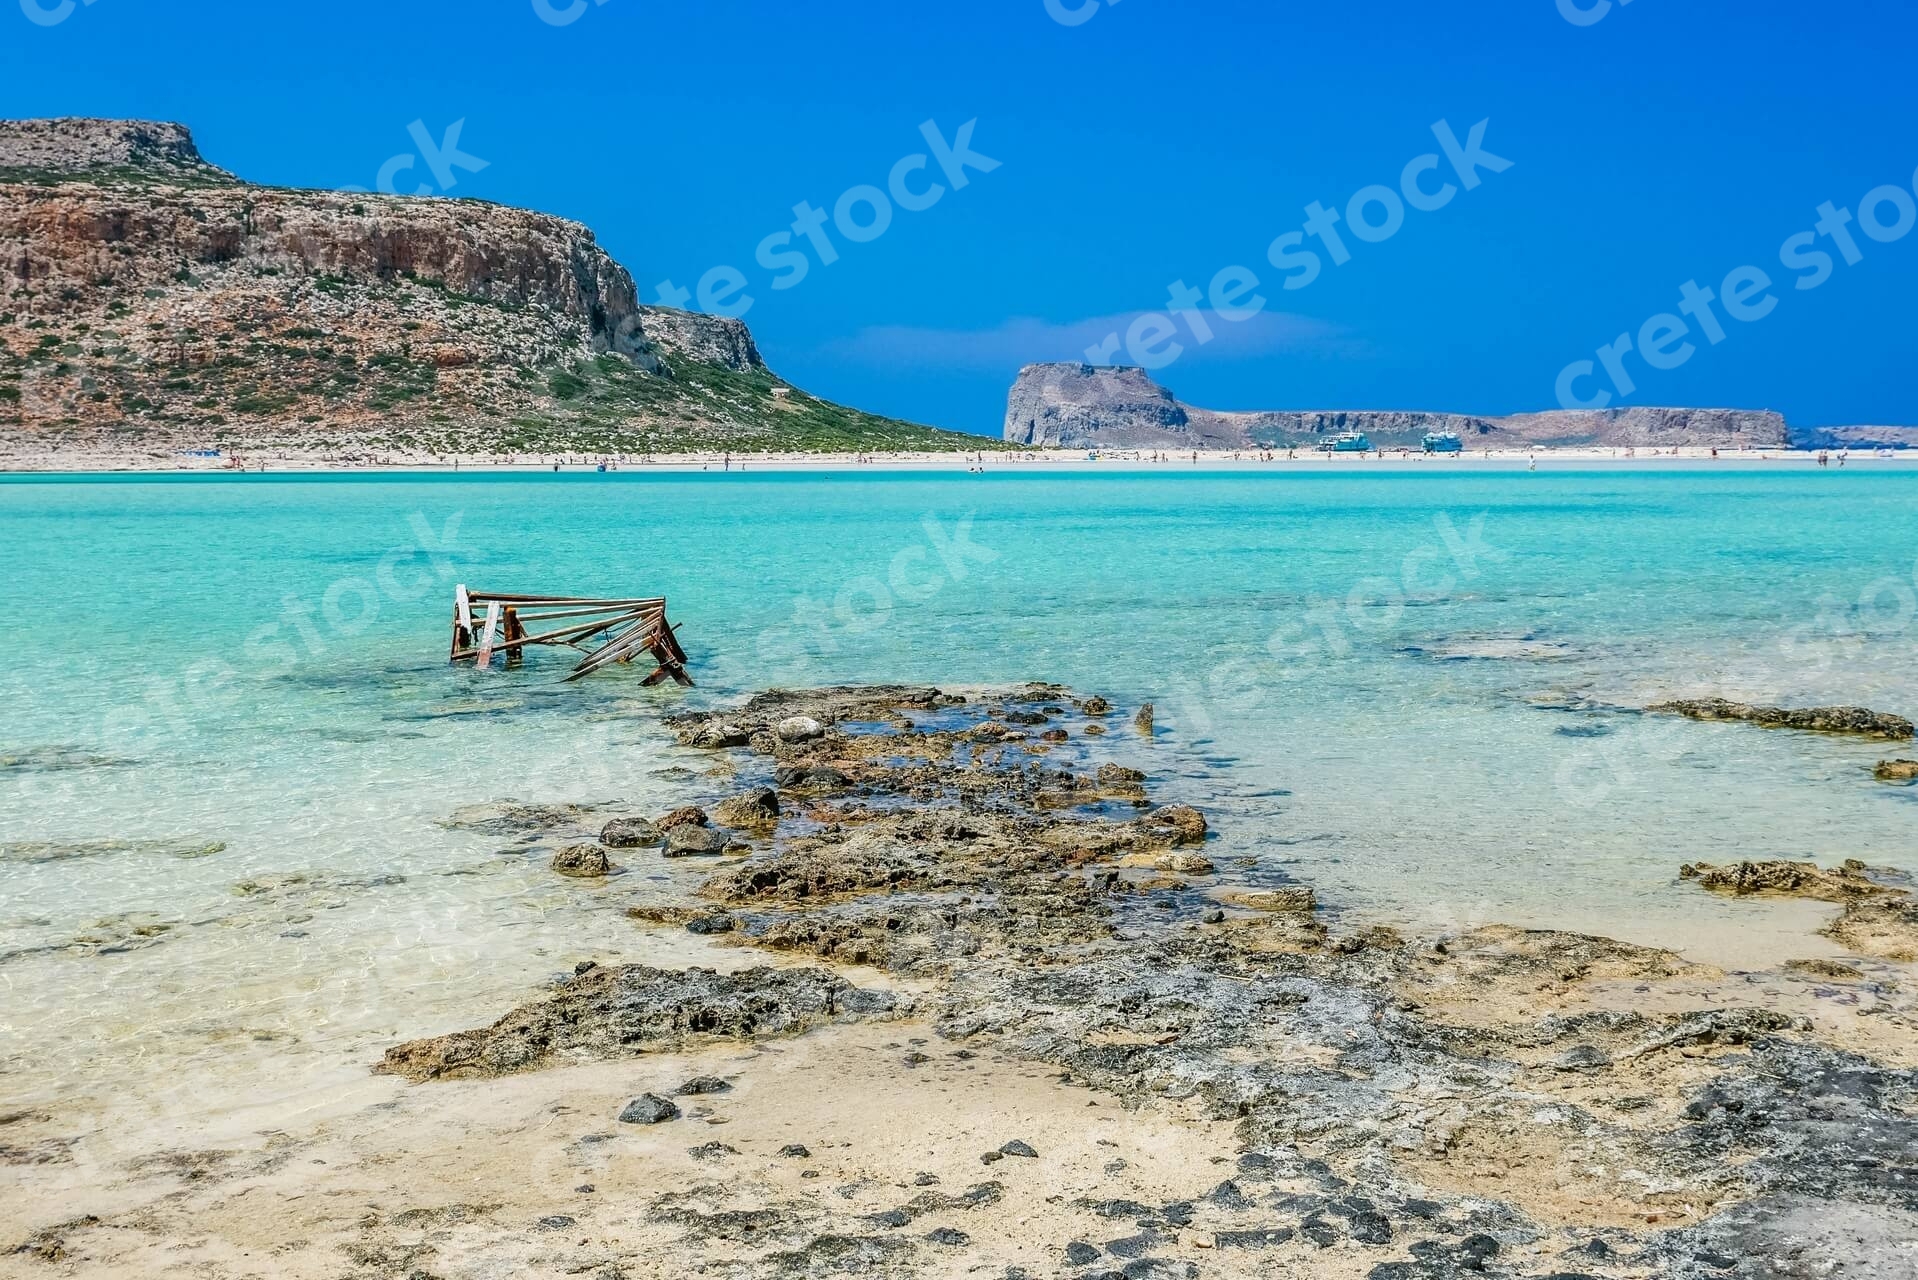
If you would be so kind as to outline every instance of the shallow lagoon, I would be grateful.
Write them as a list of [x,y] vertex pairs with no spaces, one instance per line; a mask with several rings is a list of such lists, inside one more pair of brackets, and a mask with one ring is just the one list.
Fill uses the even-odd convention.
[[[555,884],[541,861],[493,834],[441,825],[456,809],[511,798],[655,810],[718,783],[659,730],[658,716],[778,684],[906,680],[958,685],[1045,679],[1157,709],[1158,737],[1134,751],[1172,795],[1202,804],[1250,877],[1308,881],[1332,911],[1429,927],[1492,921],[1585,929],[1743,965],[1827,952],[1808,904],[1724,902],[1676,883],[1679,863],[1767,856],[1863,859],[1918,871],[1918,791],[1872,781],[1883,744],[1644,717],[1637,708],[1678,694],[1918,709],[1918,647],[1913,644],[1918,475],[1795,471],[1735,475],[1697,471],[1465,475],[637,475],[52,480],[0,483],[0,532],[15,601],[0,727],[0,1051],[28,1094],[107,1087],[136,1063],[183,1080],[306,1051],[346,1078],[381,1040],[467,1023],[586,953],[641,958],[619,911],[646,888],[643,871],[602,891]],[[521,672],[481,674],[444,665],[454,581],[498,591],[668,595],[701,688],[641,690],[638,670],[561,686],[565,654],[538,653]]]

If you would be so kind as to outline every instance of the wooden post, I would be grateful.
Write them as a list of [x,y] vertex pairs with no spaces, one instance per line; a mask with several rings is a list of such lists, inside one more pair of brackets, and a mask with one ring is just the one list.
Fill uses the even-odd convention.
[[473,626],[469,594],[465,585],[461,584],[456,587],[453,629],[452,662],[462,650],[470,647],[473,640]]
[[477,668],[481,670],[489,669],[499,628],[502,607],[497,601],[488,606],[487,615],[476,663]]
[[505,636],[508,646],[505,657],[506,664],[509,669],[520,666],[523,660],[524,646],[512,644],[516,641],[523,640],[526,634],[515,608],[508,606],[504,611]]

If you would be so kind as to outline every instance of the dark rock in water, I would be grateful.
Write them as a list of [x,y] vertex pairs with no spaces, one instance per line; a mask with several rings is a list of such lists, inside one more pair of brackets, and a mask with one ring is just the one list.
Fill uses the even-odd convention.
[[1038,736],[1042,742],[1057,744],[1069,741],[1070,735],[1067,730],[1054,728],[1044,731]]
[[633,1100],[623,1109],[618,1117],[620,1123],[643,1125],[657,1124],[677,1119],[680,1115],[679,1108],[672,1101],[649,1092]]
[[527,805],[510,801],[495,805],[479,805],[459,810],[440,824],[444,827],[501,836],[534,834],[577,827],[594,811],[589,806],[567,805]]
[[663,816],[655,825],[661,832],[667,832],[684,825],[703,827],[708,825],[708,816],[704,810],[697,806],[683,806]]
[[614,869],[605,849],[597,845],[584,844],[566,847],[557,852],[552,860],[552,869],[561,875],[576,878],[601,878],[610,874]]
[[677,1096],[699,1096],[725,1093],[731,1091],[732,1086],[726,1081],[720,1078],[707,1076],[694,1078],[684,1083],[675,1091]]
[[1085,1266],[1099,1261],[1102,1256],[1101,1251],[1090,1244],[1075,1241],[1068,1244],[1065,1249],[1065,1258],[1070,1265]]
[[1138,732],[1147,737],[1152,737],[1155,729],[1155,708],[1153,702],[1145,702],[1135,716],[1134,723]]
[[729,827],[751,830],[761,830],[773,827],[777,823],[781,810],[778,794],[772,788],[759,788],[744,794],[727,799],[717,806],[713,817],[720,823]]
[[716,723],[703,723],[692,729],[683,731],[679,735],[679,740],[682,745],[701,749],[714,750],[747,745],[752,733],[744,726]]
[[687,823],[668,829],[664,856],[669,858],[715,856],[723,854],[730,845],[730,838],[722,832],[709,827],[694,825]]
[[966,1232],[951,1228],[940,1227],[928,1233],[924,1238],[930,1243],[950,1247],[962,1247],[971,1243],[971,1237]]
[[798,791],[831,791],[846,788],[852,783],[850,777],[838,769],[822,766],[786,765],[776,770],[775,779],[780,787]]
[[697,916],[686,923],[687,931],[701,936],[729,933],[735,931],[736,923],[731,916],[722,913]]
[[782,1147],[777,1154],[781,1157],[807,1159],[811,1158],[811,1151],[802,1144],[794,1143]]
[[1207,824],[1205,818],[1198,810],[1186,805],[1170,805],[1153,811],[1144,822],[1150,828],[1164,834],[1176,845],[1201,844],[1206,840]]
[[799,1033],[819,1025],[884,1017],[894,1012],[898,1000],[891,993],[861,990],[823,968],[759,968],[726,975],[703,969],[669,971],[636,965],[596,968],[564,985],[556,994],[513,1011],[488,1028],[402,1044],[389,1050],[375,1071],[419,1081],[437,1078],[483,1078],[536,1069],[558,1056],[616,1059],[700,1042],[707,1038],[751,1039]]
[[1027,1158],[1036,1158],[1038,1154],[1036,1150],[1022,1140],[1014,1140],[1006,1143],[999,1149],[1002,1154],[1009,1156]]
[[1104,716],[1109,714],[1112,709],[1110,703],[1102,697],[1094,695],[1079,703],[1079,708],[1086,716]]
[[600,843],[609,848],[629,848],[648,847],[660,844],[664,838],[661,830],[653,823],[644,819],[629,818],[614,820],[606,824],[600,835]]
[[1918,781],[1918,761],[1906,759],[1895,759],[1878,762],[1874,774],[1877,780],[1888,782],[1907,782]]
[[1909,719],[1860,707],[1842,706],[1795,709],[1748,705],[1720,699],[1670,701],[1647,708],[1650,712],[1675,714],[1702,721],[1741,721],[1769,727],[1828,733],[1856,735],[1879,739],[1908,740],[1914,736],[1914,725]]

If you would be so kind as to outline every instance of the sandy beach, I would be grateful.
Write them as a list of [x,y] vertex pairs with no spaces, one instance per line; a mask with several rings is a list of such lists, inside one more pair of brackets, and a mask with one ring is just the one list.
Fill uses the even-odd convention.
[[[492,474],[617,471],[655,473],[866,471],[985,472],[1257,471],[1343,469],[1408,471],[1720,467],[1726,469],[1819,466],[1819,451],[1761,450],[1570,448],[1471,451],[1452,455],[1426,455],[1412,450],[1348,455],[1306,450],[1252,451],[1018,450],[986,447],[975,453],[682,453],[651,455],[436,455],[389,452],[319,453],[244,450],[219,456],[106,449],[24,450],[0,450],[0,474],[161,472],[206,473],[404,472]],[[1825,466],[1878,470],[1918,468],[1918,450],[1827,451]]]

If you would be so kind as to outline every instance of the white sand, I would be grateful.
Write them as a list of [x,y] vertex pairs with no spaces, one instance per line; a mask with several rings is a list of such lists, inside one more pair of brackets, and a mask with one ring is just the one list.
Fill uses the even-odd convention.
[[[993,473],[1243,471],[1306,469],[1428,471],[1452,468],[1501,470],[1816,467],[1817,452],[1785,450],[1722,450],[1716,458],[1708,447],[1664,450],[1582,447],[1488,450],[1433,456],[1398,450],[1359,455],[1277,450],[1269,460],[1258,451],[1043,450],[1029,451],[830,453],[691,453],[648,455],[433,455],[375,451],[336,453],[243,450],[214,458],[153,451],[17,449],[0,454],[0,473],[223,472],[402,471],[497,473],[635,471],[644,473],[739,472],[983,471]],[[1829,468],[1918,469],[1918,450],[1888,451],[1830,453]]]

